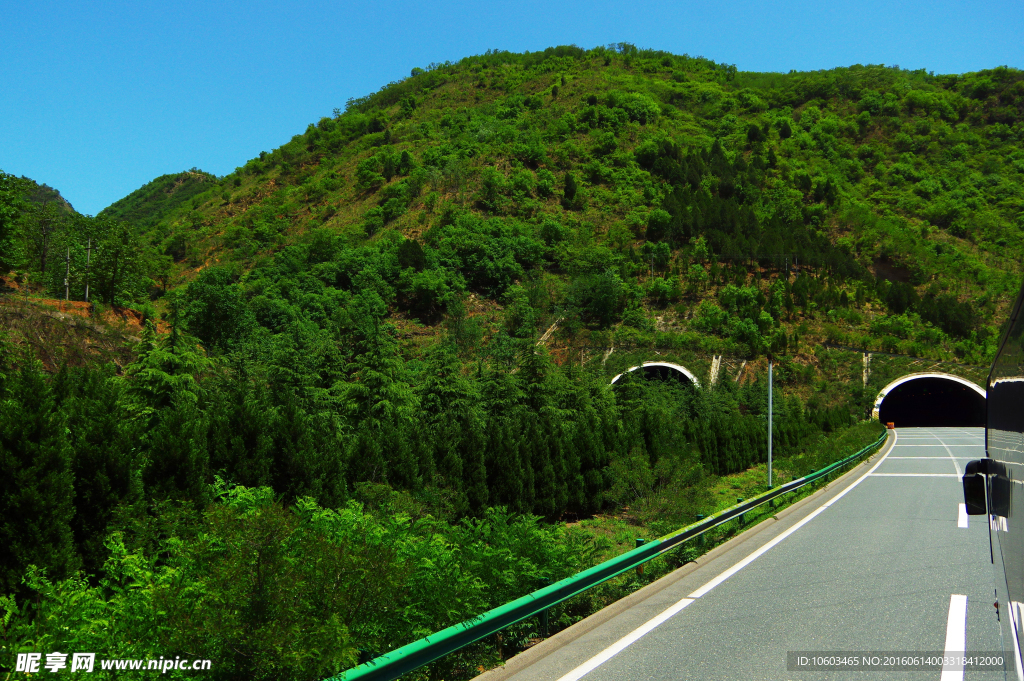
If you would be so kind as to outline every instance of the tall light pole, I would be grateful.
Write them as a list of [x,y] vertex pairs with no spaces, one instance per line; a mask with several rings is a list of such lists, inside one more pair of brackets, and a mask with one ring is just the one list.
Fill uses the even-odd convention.
[[772,489],[772,381],[772,369],[773,359],[770,353],[768,356],[768,488]]

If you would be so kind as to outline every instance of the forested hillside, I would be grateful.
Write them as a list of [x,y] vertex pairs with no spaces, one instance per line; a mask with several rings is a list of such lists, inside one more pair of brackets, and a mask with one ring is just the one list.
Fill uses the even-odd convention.
[[[397,308],[428,324],[443,312],[449,293],[473,292],[507,304],[510,286],[556,277],[562,289],[549,295],[568,332],[608,329],[624,320],[637,329],[691,320],[690,328],[742,342],[753,352],[776,341],[753,304],[720,295],[731,283],[748,296],[748,278],[767,280],[765,269],[810,264],[811,277],[779,294],[793,305],[834,308],[814,329],[852,344],[919,353],[939,348],[983,362],[994,310],[1017,287],[1022,234],[1021,73],[1010,69],[947,78],[881,67],[860,67],[810,74],[745,74],[704,60],[645,52],[620,45],[621,51],[585,52],[564,48],[531,55],[490,54],[434,68],[349,105],[346,113],[323,119],[282,147],[251,162],[165,221],[166,239],[203,244],[191,265],[235,263],[246,272],[268,255],[318,229],[343,237],[345,244],[379,251],[396,247],[396,236],[414,237],[432,259],[417,278],[394,282]],[[588,278],[607,274],[607,295],[593,298]],[[906,315],[873,326],[871,310],[887,310]],[[719,294],[717,305],[694,306],[710,292]]]
[[31,206],[45,207],[47,205],[52,203],[60,211],[64,213],[75,213],[73,206],[61,195],[59,191],[45,184],[39,184],[27,178],[23,177],[19,179],[25,184],[24,200]]
[[188,171],[160,176],[134,192],[104,209],[99,215],[131,223],[137,228],[144,231],[154,227],[168,214],[217,181],[217,177],[194,168]]
[[[9,324],[0,338],[0,541],[14,549],[0,557],[0,593],[11,616],[3,635],[122,646],[122,656],[208,645],[231,661],[218,678],[320,678],[355,662],[358,649],[378,652],[441,628],[589,564],[595,541],[563,523],[638,507],[652,527],[669,530],[715,508],[710,486],[767,458],[765,355],[776,359],[774,453],[794,476],[854,430],[889,374],[864,374],[859,349],[984,367],[1021,278],[1024,249],[1024,72],[1007,68],[949,76],[877,66],[782,74],[746,73],[726,64],[621,45],[590,50],[564,46],[526,55],[498,51],[426,68],[347,105],[221,179],[197,171],[161,177],[92,218],[32,206],[25,182],[0,175],[0,261],[22,296],[84,298],[87,284],[96,309],[134,307],[149,324],[127,360],[77,359],[48,372],[38,361],[39,343]],[[702,386],[627,374],[612,388],[611,377],[652,358],[697,370]],[[103,609],[118,613],[119,634],[97,634],[87,623]],[[707,369],[716,355],[728,368],[713,382]],[[456,677],[497,652],[480,653]]]

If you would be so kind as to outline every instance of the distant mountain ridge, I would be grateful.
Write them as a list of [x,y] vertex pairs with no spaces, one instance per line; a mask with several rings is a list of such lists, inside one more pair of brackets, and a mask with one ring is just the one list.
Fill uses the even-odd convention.
[[24,193],[24,197],[28,203],[36,206],[43,207],[51,203],[56,205],[60,211],[70,214],[77,213],[71,203],[61,195],[60,191],[46,184],[41,184],[29,178],[22,176],[21,180],[27,184],[28,188]]
[[153,227],[169,214],[198,194],[206,190],[217,181],[216,176],[195,168],[182,172],[162,175],[100,211],[99,215],[129,222],[144,230]]
[[[1024,249],[1024,71],[1003,67],[967,74],[940,75],[865,64],[814,72],[754,73],[702,58],[619,45],[590,50],[568,45],[525,54],[495,51],[421,69],[311,124],[300,134],[220,178],[196,170],[158,178],[100,213],[132,224],[160,292],[186,286],[215,265],[252,300],[258,324],[272,330],[305,312],[298,288],[257,283],[299,269],[330,290],[359,291],[372,270],[390,313],[433,326],[465,295],[503,306],[525,294],[514,335],[528,335],[566,314],[564,342],[586,332],[647,338],[684,329],[755,354],[803,336],[915,355],[928,352],[982,363],[992,350],[997,324],[1019,287]],[[812,276],[791,279],[791,264]],[[896,321],[876,319],[883,309]]]

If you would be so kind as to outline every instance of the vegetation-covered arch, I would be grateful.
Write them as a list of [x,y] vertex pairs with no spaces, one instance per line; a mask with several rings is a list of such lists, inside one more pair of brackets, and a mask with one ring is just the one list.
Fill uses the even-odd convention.
[[613,385],[617,383],[625,373],[641,370],[642,374],[645,378],[658,378],[662,379],[671,378],[678,380],[687,380],[694,386],[699,388],[701,384],[693,372],[681,365],[669,362],[645,362],[639,365],[631,367],[626,371],[615,376],[611,381]]
[[905,375],[891,382],[880,391],[873,404],[872,417],[887,423],[892,422],[898,427],[927,426],[983,426],[985,422],[986,390],[971,381],[955,375],[936,372],[920,372]]

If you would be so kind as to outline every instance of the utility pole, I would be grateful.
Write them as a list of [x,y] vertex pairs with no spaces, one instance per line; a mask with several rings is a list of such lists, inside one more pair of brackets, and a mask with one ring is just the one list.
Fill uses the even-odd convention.
[[772,489],[772,369],[773,359],[771,353],[768,356],[768,488]]
[[64,281],[65,287],[65,302],[69,301],[69,288],[70,266],[70,246],[68,246],[66,256],[66,273]]
[[87,240],[87,259],[85,277],[85,294],[84,298],[85,302],[89,302],[89,272],[91,249],[91,238]]

